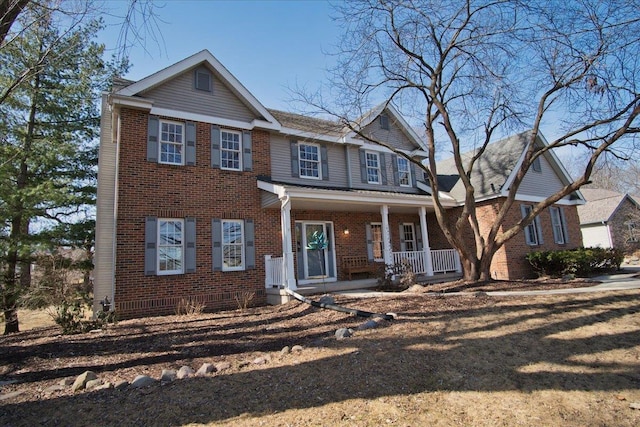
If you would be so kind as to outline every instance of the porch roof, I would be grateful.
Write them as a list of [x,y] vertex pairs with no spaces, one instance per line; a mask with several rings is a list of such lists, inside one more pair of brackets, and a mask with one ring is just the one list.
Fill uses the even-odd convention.
[[[433,210],[434,203],[432,197],[427,194],[414,194],[356,189],[346,189],[311,187],[271,181],[267,179],[259,179],[257,182],[258,188],[277,197],[263,197],[263,208],[280,208],[281,204],[280,199],[289,198],[293,209],[310,210],[350,211],[355,212],[379,212],[382,205],[387,205],[392,212],[403,213],[414,213],[419,207],[424,207],[429,211]],[[454,207],[458,205],[454,199],[441,201],[445,207]]]

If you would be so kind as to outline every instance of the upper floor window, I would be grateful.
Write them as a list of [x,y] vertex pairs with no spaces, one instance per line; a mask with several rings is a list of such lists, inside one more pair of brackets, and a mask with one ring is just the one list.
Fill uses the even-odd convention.
[[566,229],[566,224],[565,220],[564,215],[561,209],[557,207],[550,207],[549,209],[551,217],[554,239],[555,243],[560,244],[564,244],[567,242]]
[[379,118],[380,128],[384,130],[389,130],[390,126],[389,125],[389,116],[385,114],[383,114],[379,116]]
[[241,136],[240,132],[221,130],[220,137],[220,144],[221,166],[222,169],[233,170],[241,170]]
[[321,179],[320,166],[320,147],[315,144],[305,144],[301,143],[298,145],[299,163],[299,175],[300,177]]
[[183,163],[184,141],[184,125],[180,123],[165,121],[160,121],[160,163],[182,165]]
[[[539,217],[536,216],[532,222],[524,228],[526,243],[531,246],[542,245],[542,231],[540,223]],[[523,218],[529,214],[533,209],[532,205],[521,205],[521,209]]]
[[398,181],[400,186],[411,186],[411,177],[409,161],[403,157],[397,157],[398,176]]
[[365,152],[367,182],[371,184],[380,184],[380,164],[379,153],[371,152]]
[[183,236],[184,223],[182,219],[158,219],[157,272],[157,274],[179,274],[183,273],[183,259],[184,255],[183,244],[184,239]]
[[223,256],[222,265],[222,270],[226,271],[245,270],[244,259],[244,221],[240,220],[222,220],[222,252]]

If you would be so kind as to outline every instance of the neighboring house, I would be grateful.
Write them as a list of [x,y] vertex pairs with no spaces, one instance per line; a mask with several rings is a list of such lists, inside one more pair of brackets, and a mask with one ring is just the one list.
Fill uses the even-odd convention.
[[629,252],[640,249],[640,199],[629,195],[603,189],[589,188],[583,188],[581,191],[587,202],[578,208],[580,223],[584,246],[589,247],[617,248]]
[[[122,318],[173,313],[181,298],[196,298],[211,310],[238,307],[238,299],[254,295],[253,303],[266,304],[268,293],[323,283],[326,287],[349,278],[345,258],[390,264],[409,262],[415,272],[428,276],[460,270],[456,251],[450,248],[435,219],[430,189],[415,166],[389,149],[369,143],[338,123],[265,108],[220,62],[205,50],[139,81],[118,80],[113,92],[103,97],[99,167],[95,264],[95,308],[106,295]],[[496,269],[500,278],[519,277],[530,274],[523,265],[523,254],[534,249],[581,245],[575,205],[582,201],[579,195],[564,199],[528,229],[525,237],[512,239],[497,258]],[[413,157],[426,158],[424,143],[392,106],[378,107],[357,122],[360,130]],[[515,221],[533,203],[554,191],[567,180],[567,173],[550,153],[525,182],[510,220]],[[510,172],[522,158],[523,145],[513,147],[503,164],[488,162],[494,179],[477,194],[484,207],[482,221],[491,221],[490,209],[500,203],[511,178]],[[443,206],[458,210],[463,203],[454,184],[449,195],[442,193]],[[307,246],[315,234],[325,235],[329,244],[323,256]],[[497,154],[505,152],[499,143],[492,144]]]

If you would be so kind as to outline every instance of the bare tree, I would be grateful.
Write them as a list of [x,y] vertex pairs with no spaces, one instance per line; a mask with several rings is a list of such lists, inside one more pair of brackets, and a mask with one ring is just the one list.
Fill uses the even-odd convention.
[[[379,101],[393,104],[406,114],[418,114],[424,125],[429,156],[428,164],[424,166],[416,159],[409,159],[425,170],[432,188],[437,220],[450,244],[460,252],[466,280],[489,280],[491,262],[496,251],[525,228],[543,210],[588,183],[595,164],[603,152],[620,158],[637,143],[638,119],[640,112],[639,71],[640,5],[627,1],[568,0],[564,2],[501,0],[468,1],[442,0],[361,0],[338,5],[337,11],[345,32],[338,49],[338,62],[332,74],[330,94],[301,95],[314,106],[336,116],[358,133],[355,119]],[[471,176],[492,140],[523,129],[531,129],[524,158],[488,232],[481,233]],[[567,146],[581,147],[589,153],[585,164],[573,182],[534,206],[530,213],[515,225],[504,229],[508,211],[513,207],[517,191],[532,162],[548,151]],[[445,209],[440,201],[436,153],[452,153],[458,173],[465,187],[464,205],[455,215]],[[559,135],[544,146],[535,143],[541,128],[552,120],[557,123]],[[476,150],[470,159],[460,155],[469,149]],[[470,230],[473,236],[473,245],[464,237]]]

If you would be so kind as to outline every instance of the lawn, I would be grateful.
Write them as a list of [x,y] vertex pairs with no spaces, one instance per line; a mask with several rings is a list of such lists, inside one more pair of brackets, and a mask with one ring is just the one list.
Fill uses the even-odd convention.
[[[504,425],[557,426],[640,426],[640,385],[640,291],[528,297],[490,297],[480,293],[461,296],[439,296],[416,294],[369,299],[338,298],[339,304],[364,310],[397,313],[396,321],[382,321],[376,329],[356,330],[367,320],[294,302],[281,306],[190,316],[175,316],[122,321],[108,330],[73,336],[60,336],[56,327],[40,328],[0,338],[0,381],[18,381],[1,387],[0,395],[19,394],[0,401],[0,425],[100,425],[369,426],[392,425],[411,426],[442,425],[487,426]],[[203,363],[228,362],[230,368],[202,377],[189,378],[139,389],[87,391],[74,394],[68,389],[46,393],[46,388],[90,369],[106,382],[131,381],[141,373],[160,379],[161,371],[187,365],[196,369]],[[336,341],[334,330],[344,327],[356,329],[352,337]],[[302,351],[283,354],[282,347],[302,345]]]

